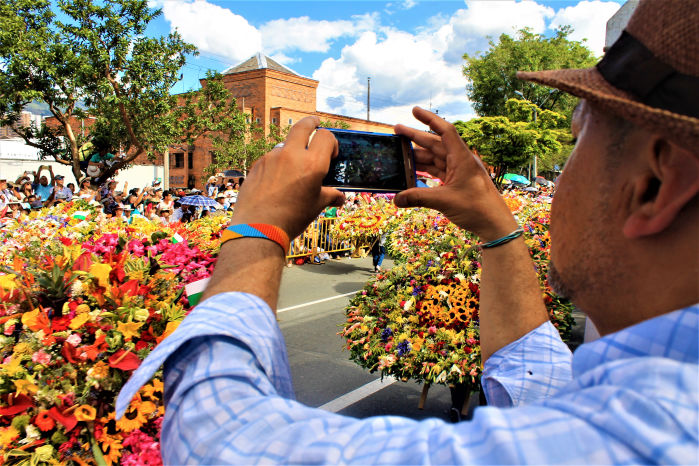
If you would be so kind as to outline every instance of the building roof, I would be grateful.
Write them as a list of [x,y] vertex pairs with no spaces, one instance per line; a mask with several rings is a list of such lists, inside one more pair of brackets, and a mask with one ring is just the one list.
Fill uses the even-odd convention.
[[283,65],[280,64],[271,58],[258,52],[257,54],[237,65],[229,68],[223,71],[222,74],[226,75],[261,69],[270,69],[298,76],[302,76],[300,74]]

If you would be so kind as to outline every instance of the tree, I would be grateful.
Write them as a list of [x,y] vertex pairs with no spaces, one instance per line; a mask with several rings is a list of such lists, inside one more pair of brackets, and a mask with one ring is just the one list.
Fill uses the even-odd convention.
[[319,126],[324,128],[343,129],[350,129],[350,125],[345,121],[341,120],[321,120],[320,124]]
[[[162,12],[149,9],[147,0],[57,0],[55,5],[46,0],[4,0],[0,6],[0,124],[16,124],[22,109],[34,100],[45,102],[58,123],[56,127],[14,127],[26,143],[40,149],[42,156],[54,158],[59,163],[71,166],[75,177],[79,178],[86,165],[80,150],[88,147],[97,151],[119,153],[100,178],[105,179],[143,155],[153,159],[157,153],[164,153],[168,146],[185,138],[191,140],[196,135],[187,125],[201,130],[205,125],[194,122],[199,116],[210,121],[216,111],[200,112],[193,117],[184,113],[187,106],[179,106],[177,97],[170,94],[173,85],[181,78],[180,70],[189,55],[197,54],[195,47],[183,41],[175,31],[166,37],[152,38],[145,36],[146,26]],[[84,125],[89,127],[88,134],[74,130]],[[52,6],[61,10],[60,18],[51,11]],[[230,110],[230,106],[226,105],[215,110]]]
[[569,120],[577,99],[560,90],[553,90],[537,84],[516,79],[516,71],[534,71],[550,69],[581,68],[593,66],[598,60],[583,42],[567,40],[573,29],[569,26],[563,26],[557,30],[553,37],[547,38],[528,29],[520,29],[514,38],[506,34],[502,34],[497,42],[491,40],[489,50],[481,55],[463,55],[467,62],[462,71],[468,79],[467,94],[477,114],[481,116],[497,116],[506,114],[505,104],[508,99],[516,97],[515,91],[522,92],[525,98],[544,110],[551,110],[564,114]]
[[[464,141],[481,156],[482,160],[494,168],[496,186],[501,186],[503,176],[508,170],[517,169],[530,162],[536,157],[540,160],[549,160],[563,149],[553,128],[561,125],[566,121],[563,115],[550,111],[543,111],[529,102],[510,98],[506,103],[507,116],[483,117],[464,122],[458,121],[454,124]],[[533,117],[540,113],[548,112],[541,119]]]

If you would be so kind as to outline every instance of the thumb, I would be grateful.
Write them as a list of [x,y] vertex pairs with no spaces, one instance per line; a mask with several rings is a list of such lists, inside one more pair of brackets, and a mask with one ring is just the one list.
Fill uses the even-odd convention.
[[345,194],[334,188],[325,187],[321,187],[320,198],[323,207],[330,207],[328,206],[340,207],[344,204],[345,200]]
[[435,208],[434,206],[439,195],[439,186],[434,188],[413,188],[397,193],[394,199],[394,202],[397,207],[420,207]]

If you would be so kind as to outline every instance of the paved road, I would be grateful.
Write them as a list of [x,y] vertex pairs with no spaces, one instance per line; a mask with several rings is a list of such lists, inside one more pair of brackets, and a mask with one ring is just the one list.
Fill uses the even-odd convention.
[[[386,378],[382,383],[379,376],[368,372],[349,360],[349,353],[343,349],[343,339],[336,334],[345,319],[343,311],[353,293],[363,288],[371,273],[371,257],[359,259],[328,260],[324,265],[312,265],[294,266],[285,270],[283,277],[280,298],[278,320],[286,340],[297,399],[305,404],[360,418],[383,414],[400,415],[416,419],[421,419],[434,416],[449,420],[448,411],[451,405],[449,389],[443,386],[431,386],[424,410],[417,410],[422,387],[414,382],[405,383]],[[391,261],[387,259],[383,265],[391,267]]]

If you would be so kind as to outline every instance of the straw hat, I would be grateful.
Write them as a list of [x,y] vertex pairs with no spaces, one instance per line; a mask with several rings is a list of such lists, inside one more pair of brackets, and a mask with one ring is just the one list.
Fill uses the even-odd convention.
[[557,88],[592,102],[597,106],[636,124],[664,134],[692,148],[699,147],[699,9],[696,2],[684,0],[641,0],[621,37],[613,44],[595,68],[573,70],[569,69],[533,72],[517,72],[518,78]]

